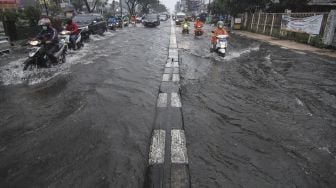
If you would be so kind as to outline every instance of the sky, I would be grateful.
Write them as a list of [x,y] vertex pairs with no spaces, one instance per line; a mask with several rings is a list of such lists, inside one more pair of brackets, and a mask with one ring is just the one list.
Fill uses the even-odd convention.
[[174,7],[176,3],[178,0],[160,0],[161,3],[165,5],[166,5],[166,7],[170,10],[168,11],[172,12],[174,11]]

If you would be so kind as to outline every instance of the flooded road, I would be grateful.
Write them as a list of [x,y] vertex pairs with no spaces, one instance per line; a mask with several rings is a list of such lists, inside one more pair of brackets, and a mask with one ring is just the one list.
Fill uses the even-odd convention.
[[196,39],[191,35],[182,35],[179,27],[176,33],[181,58],[182,96],[184,123],[186,132],[192,187],[306,187],[336,187],[336,79],[335,75],[336,67],[336,60],[302,52],[285,49],[235,35],[230,38],[227,58],[219,58],[217,54],[209,54],[209,36]]
[[[159,114],[167,115],[160,125],[166,123],[173,127],[178,123],[171,118],[181,110],[169,108],[171,115],[162,110],[157,110],[158,92],[164,92],[161,85],[166,64],[170,42],[171,27],[168,21],[156,28],[132,27],[114,32],[108,32],[101,36],[92,36],[89,42],[80,51],[70,52],[67,56],[67,63],[50,68],[21,72],[25,54],[18,54],[14,57],[1,57],[0,65],[0,187],[8,188],[17,187],[33,188],[40,187],[120,188],[131,187],[144,187],[151,135],[156,121],[161,120]],[[193,35],[181,35],[181,27],[177,27],[176,34],[180,60],[178,70],[182,103],[178,101],[183,113],[181,120],[184,129],[187,148],[187,157],[191,186],[197,188],[234,187],[278,187],[331,188],[336,186],[336,60],[300,51],[295,51],[271,45],[232,34],[229,40],[228,54],[225,58],[209,53],[209,34],[195,39]],[[170,129],[167,133],[166,144],[171,142],[169,136]],[[173,94],[168,94],[173,102]],[[205,26],[208,33],[211,27]]]
[[1,62],[0,91],[0,187],[82,187],[137,187],[143,184],[148,157],[148,147],[155,111],[156,100],[162,75],[163,68],[168,52],[170,23],[163,23],[157,28],[145,28],[140,26],[136,28],[127,28],[113,33],[108,32],[103,36],[93,36],[81,51],[71,52],[67,57],[67,63],[48,69],[41,69],[23,73],[22,66],[23,58],[7,62],[6,58]]

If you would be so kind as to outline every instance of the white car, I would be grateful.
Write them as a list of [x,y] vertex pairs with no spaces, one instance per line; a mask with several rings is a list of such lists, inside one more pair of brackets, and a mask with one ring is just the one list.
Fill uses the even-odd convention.
[[168,19],[166,15],[160,15],[159,17],[160,21],[167,21]]

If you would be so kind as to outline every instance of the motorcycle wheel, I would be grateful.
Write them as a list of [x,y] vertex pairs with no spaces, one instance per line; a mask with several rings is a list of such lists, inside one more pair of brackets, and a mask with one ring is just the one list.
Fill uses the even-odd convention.
[[220,53],[220,55],[221,57],[225,57],[225,53]]
[[29,68],[30,71],[32,68],[34,59],[28,58],[30,59],[27,59],[24,63],[23,71],[25,71]]
[[64,50],[61,56],[61,62],[62,64],[66,62],[66,50]]

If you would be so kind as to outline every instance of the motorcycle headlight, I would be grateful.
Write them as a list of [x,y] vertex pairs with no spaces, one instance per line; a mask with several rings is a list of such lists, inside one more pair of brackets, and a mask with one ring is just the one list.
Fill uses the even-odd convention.
[[67,32],[65,31],[61,31],[60,35],[61,34],[62,35],[66,35]]
[[39,41],[30,41],[29,44],[33,46],[35,46],[39,44]]

